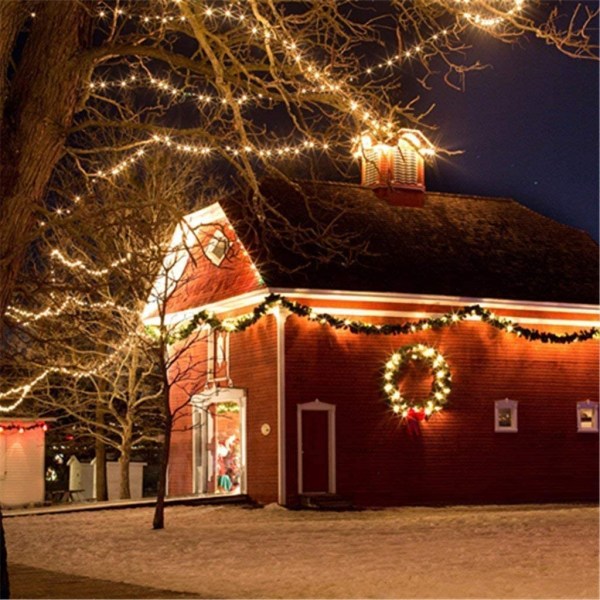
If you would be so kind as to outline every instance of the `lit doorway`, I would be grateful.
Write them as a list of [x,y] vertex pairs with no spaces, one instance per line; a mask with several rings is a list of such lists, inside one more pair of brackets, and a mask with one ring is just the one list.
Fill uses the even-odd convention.
[[244,390],[232,388],[216,388],[208,392],[192,398],[194,431],[193,440],[193,454],[194,492],[201,494],[242,494],[246,491],[245,410],[245,397]]

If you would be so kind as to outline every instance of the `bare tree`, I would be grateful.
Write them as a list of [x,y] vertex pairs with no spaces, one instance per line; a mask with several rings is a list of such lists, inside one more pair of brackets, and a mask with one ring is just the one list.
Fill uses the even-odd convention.
[[[26,394],[37,402],[37,408],[68,416],[79,424],[79,431],[118,451],[121,468],[121,497],[129,497],[129,462],[133,446],[142,442],[162,442],[162,452],[157,511],[154,527],[164,527],[164,502],[171,431],[202,381],[206,367],[202,353],[195,358],[194,346],[204,343],[208,332],[202,329],[183,341],[167,320],[171,295],[198,275],[180,270],[181,260],[197,260],[196,250],[205,246],[205,237],[212,233],[212,225],[186,229],[178,244],[172,245],[174,227],[191,208],[213,201],[199,193],[201,178],[203,191],[211,187],[191,160],[178,160],[156,148],[144,166],[127,173],[117,186],[110,181],[100,182],[85,202],[79,203],[69,212],[49,215],[42,244],[30,265],[30,274],[21,285],[26,290],[21,305],[10,305],[7,314],[12,340],[9,357],[17,391],[21,382],[33,379],[37,382]],[[171,392],[176,388],[183,390],[184,401],[174,404]],[[57,191],[63,190],[71,175],[66,172]],[[146,324],[142,317],[144,312],[153,318],[153,325]],[[172,179],[163,178],[163,169],[176,176]]]
[[[200,169],[225,168],[254,193],[248,196],[254,212],[265,210],[258,183],[261,171],[278,171],[277,160],[307,153],[323,161],[346,157],[353,137],[367,127],[382,137],[391,134],[396,126],[425,125],[427,112],[419,113],[396,71],[406,60],[419,67],[415,75],[426,90],[438,75],[459,88],[466,73],[482,67],[468,45],[468,32],[474,28],[509,44],[533,35],[571,57],[596,59],[598,50],[593,33],[599,11],[588,4],[529,2],[518,0],[424,0],[371,3],[326,1],[299,3],[282,0],[253,0],[233,5],[187,0],[157,0],[153,2],[66,0],[62,1],[6,0],[0,4],[3,33],[0,39],[0,211],[0,336],[4,336],[5,313],[10,302],[31,307],[30,285],[17,286],[23,263],[40,236],[39,221],[47,221],[47,210],[71,211],[80,190],[88,191],[95,182],[117,182],[125,170],[144,161],[148,147],[159,145],[171,151],[199,159]],[[51,193],[50,184],[59,166],[74,169],[82,178],[71,197],[61,199]],[[334,236],[321,240],[325,257],[338,250],[341,241]],[[314,235],[309,228],[293,231],[300,241]],[[283,216],[274,214],[272,231],[286,225]],[[107,144],[97,132],[111,132]],[[133,113],[126,106],[138,106]]]
[[[28,246],[38,237],[37,222],[51,200],[48,186],[58,165],[77,167],[83,180],[118,176],[129,165],[144,159],[139,152],[154,144],[201,159],[202,168],[227,165],[253,192],[253,210],[260,211],[263,205],[258,186],[259,171],[277,169],[276,159],[306,152],[335,161],[337,153],[347,157],[352,137],[367,127],[383,135],[398,125],[424,124],[395,69],[408,60],[421,66],[416,75],[426,88],[439,72],[450,84],[459,86],[467,71],[482,68],[466,43],[468,30],[476,29],[508,43],[530,34],[576,58],[596,58],[597,48],[590,33],[598,12],[578,3],[549,4],[519,0],[423,0],[370,3],[330,0],[302,3],[279,0],[252,0],[234,5],[187,0],[156,0],[152,2],[71,0],[4,0],[0,5],[3,33],[0,43],[0,197],[2,216],[0,243],[0,316],[11,301]],[[97,131],[118,132],[117,143],[97,144]],[[123,108],[124,97],[138,106],[134,114]],[[321,243],[336,246],[335,237]],[[308,230],[294,232],[300,236],[311,235]],[[104,169],[107,158],[113,166]]]

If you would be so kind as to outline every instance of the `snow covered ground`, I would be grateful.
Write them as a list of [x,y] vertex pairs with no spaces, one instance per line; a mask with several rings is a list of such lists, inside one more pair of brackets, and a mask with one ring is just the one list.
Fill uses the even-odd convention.
[[275,506],[251,510],[233,506],[176,507],[167,508],[165,531],[152,531],[150,508],[8,518],[5,522],[9,561],[59,571],[186,592],[219,598],[598,598],[598,509],[591,506],[403,508],[347,513],[292,512]]

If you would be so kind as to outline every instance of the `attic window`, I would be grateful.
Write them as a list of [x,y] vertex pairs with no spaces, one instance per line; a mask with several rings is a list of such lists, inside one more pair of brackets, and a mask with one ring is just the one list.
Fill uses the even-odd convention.
[[230,247],[231,243],[230,241],[221,230],[216,230],[205,248],[205,255],[215,266],[219,266],[225,257]]
[[412,145],[405,141],[401,141],[398,146],[394,151],[393,158],[393,178],[395,182],[400,183],[414,185],[418,184],[418,165],[419,155]]
[[362,151],[364,152],[364,166],[363,185],[370,186],[377,184],[379,177],[379,171],[378,158],[376,152],[371,148]]

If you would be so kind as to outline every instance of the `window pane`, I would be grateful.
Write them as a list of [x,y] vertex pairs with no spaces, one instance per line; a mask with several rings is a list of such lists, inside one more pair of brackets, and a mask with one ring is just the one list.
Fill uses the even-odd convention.
[[498,426],[503,427],[512,427],[512,410],[509,408],[499,408],[498,411]]
[[227,250],[228,246],[227,240],[223,239],[219,239],[213,248],[212,253],[215,258],[220,259],[224,256]]
[[588,428],[592,428],[593,424],[594,410],[592,409],[580,409],[580,427],[583,429]]

